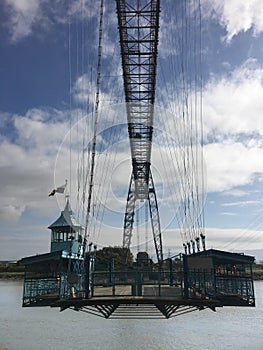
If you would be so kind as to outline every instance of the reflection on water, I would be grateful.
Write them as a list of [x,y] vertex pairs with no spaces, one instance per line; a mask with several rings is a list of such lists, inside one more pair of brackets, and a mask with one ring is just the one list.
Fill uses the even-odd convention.
[[167,350],[204,349],[223,350],[227,349],[236,350],[263,350],[263,281],[256,282],[256,308],[241,308],[227,307],[220,309],[215,313],[209,310],[191,313],[168,320],[107,320],[80,312],[68,310],[60,313],[58,309],[44,308],[21,308],[22,292],[22,282],[10,281],[0,281],[0,350],[16,350],[45,349],[65,350],[69,349],[112,350]]

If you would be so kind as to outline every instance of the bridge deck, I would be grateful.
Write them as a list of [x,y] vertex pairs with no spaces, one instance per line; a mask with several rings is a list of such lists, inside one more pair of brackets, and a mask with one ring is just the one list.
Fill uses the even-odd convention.
[[[96,272],[84,271],[80,273],[59,271],[55,273],[48,271],[38,273],[43,270],[41,264],[28,264],[25,275],[23,301],[23,306],[28,307],[45,306],[58,307],[62,310],[69,308],[74,310],[92,313],[108,318],[134,315],[138,310],[138,316],[150,317],[157,314],[168,319],[182,313],[209,308],[213,310],[217,307],[228,306],[255,306],[255,301],[251,265],[252,258],[223,252],[211,252],[217,260],[213,263],[210,252],[206,251],[207,256],[199,257],[198,253],[193,257],[184,258],[184,269],[174,261],[169,270],[164,268],[160,271],[143,267],[132,268],[124,270],[119,270],[110,268],[106,269],[98,265]],[[228,267],[230,257],[236,264],[236,273],[229,272]],[[224,260],[219,257],[223,254]]]
[[62,311],[68,309],[72,309],[76,311],[81,311],[107,318],[169,318],[197,310],[203,310],[208,308],[214,311],[219,307],[234,305],[235,306],[248,306],[247,301],[243,300],[242,296],[232,295],[222,295],[221,298],[210,298],[197,295],[187,298],[183,298],[181,288],[174,286],[161,288],[161,296],[159,286],[146,286],[142,289],[143,295],[131,295],[131,290],[130,286],[124,285],[115,287],[114,291],[115,295],[112,294],[112,287],[98,287],[94,289],[94,296],[89,298],[73,297],[65,299],[60,299],[58,294],[55,293],[47,295],[40,296],[26,306],[44,306],[59,307]]

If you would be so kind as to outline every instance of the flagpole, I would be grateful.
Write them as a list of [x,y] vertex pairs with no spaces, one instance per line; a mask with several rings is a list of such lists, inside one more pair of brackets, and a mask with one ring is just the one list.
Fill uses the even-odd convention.
[[69,180],[65,179],[65,205],[67,203],[67,199],[69,199],[68,188],[67,187],[68,181]]

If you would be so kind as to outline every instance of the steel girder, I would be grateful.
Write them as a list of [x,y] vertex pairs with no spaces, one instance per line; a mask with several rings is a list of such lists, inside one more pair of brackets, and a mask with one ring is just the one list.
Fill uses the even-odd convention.
[[155,246],[158,262],[161,264],[163,258],[162,251],[161,233],[159,215],[157,201],[150,167],[151,163],[151,157],[153,125],[155,93],[157,62],[160,0],[116,0],[121,52],[127,115],[129,137],[132,161],[132,173],[127,200],[124,222],[123,247],[126,262],[128,250],[130,247],[135,211],[136,200],[148,200],[151,218],[152,228]]
[[132,160],[132,166],[135,183],[136,198],[143,200],[148,198],[148,184],[151,160],[154,105],[156,77],[158,38],[160,4],[160,0],[129,0],[116,0],[120,40],[124,84],[130,144]]
[[156,253],[158,262],[161,267],[163,260],[162,242],[160,222],[159,213],[156,195],[153,179],[151,171],[150,170],[149,185],[149,190],[148,197],[150,213],[152,228],[153,235]]
[[161,232],[158,208],[151,170],[151,157],[155,91],[158,47],[159,16],[160,10],[160,0],[143,0],[139,1],[135,0],[116,0],[120,40],[124,86],[125,93],[128,127],[132,161],[132,173],[127,200],[126,210],[124,220],[123,246],[126,263],[128,250],[130,248],[133,226],[136,200],[148,200],[151,218],[152,228],[155,246],[158,262],[161,264],[163,258],[162,251]]
[[126,209],[124,220],[123,244],[123,255],[124,253],[123,262],[126,263],[127,261],[128,251],[130,247],[132,234],[134,220],[135,210],[136,197],[135,194],[135,184],[133,174],[131,176],[128,194],[127,198]]

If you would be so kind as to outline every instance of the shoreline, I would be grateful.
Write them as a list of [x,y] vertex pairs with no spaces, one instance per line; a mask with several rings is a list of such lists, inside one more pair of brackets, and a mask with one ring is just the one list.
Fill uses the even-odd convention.
[[8,273],[0,273],[0,280],[23,280],[24,278],[24,273],[14,274],[13,272],[12,274]]

